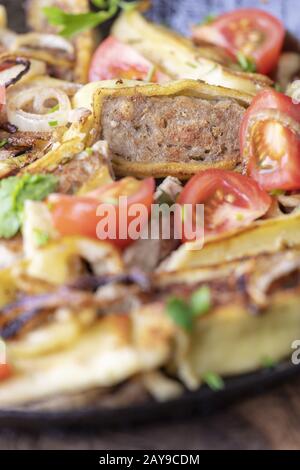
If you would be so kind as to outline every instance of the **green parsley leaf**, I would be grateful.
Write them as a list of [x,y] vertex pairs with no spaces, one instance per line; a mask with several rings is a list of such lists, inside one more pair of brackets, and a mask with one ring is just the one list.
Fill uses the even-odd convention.
[[152,82],[153,79],[155,75],[156,71],[156,67],[157,66],[153,65],[152,66],[149,70],[146,77],[145,81],[148,82]]
[[211,296],[211,292],[208,286],[203,286],[194,292],[190,298],[188,302],[181,298],[177,297],[172,297],[168,300],[166,308],[167,313],[173,320],[176,324],[184,329],[188,332],[192,330],[195,318],[205,314],[210,310],[212,305]]
[[214,391],[219,391],[225,388],[225,385],[223,380],[219,375],[212,372],[208,372],[202,376],[202,380]]
[[270,356],[267,356],[262,359],[261,363],[264,368],[271,369],[275,368],[277,364],[276,365],[276,361],[271,358]]
[[279,92],[283,92],[283,90],[280,84],[279,83],[275,83],[274,88],[275,90]]
[[50,127],[57,127],[58,125],[58,121],[50,121],[49,124]]
[[236,220],[240,222],[242,222],[244,219],[244,215],[241,213],[237,213],[236,216]]
[[99,25],[114,17],[120,8],[127,11],[132,10],[136,7],[139,2],[132,2],[128,3],[122,0],[93,0],[92,3],[101,11],[95,12],[91,12],[80,14],[70,14],[65,12],[56,6],[43,8],[43,11],[50,24],[61,27],[60,34],[65,37],[70,38],[76,34],[86,31],[86,30],[94,28]]
[[103,199],[103,201],[105,204],[109,204],[114,206],[118,206],[119,205],[119,201],[117,198],[109,197],[105,198],[107,199]]
[[200,316],[206,314],[211,308],[212,303],[211,300],[211,292],[209,287],[207,286],[202,286],[202,287],[194,292],[191,297],[190,302],[194,317],[195,316]]
[[237,59],[240,66],[244,72],[254,73],[257,71],[256,66],[256,65],[253,59],[244,55],[242,52],[238,52],[237,55]]
[[4,139],[0,140],[0,148],[2,148],[8,143],[8,139]]
[[208,14],[210,15],[205,16],[203,20],[198,24],[200,25],[205,25],[213,23],[216,19],[217,16],[213,14]]
[[108,0],[91,0],[91,2],[92,4],[100,9],[102,9],[107,8],[108,2]]
[[132,11],[136,9],[140,2],[138,1],[132,1],[128,3],[129,2],[124,1],[120,1],[119,3],[119,7],[125,11]]
[[6,178],[0,181],[0,202],[1,206],[0,217],[0,237],[6,238],[10,238],[16,235],[22,226],[22,219],[25,200],[35,200],[37,201],[44,200],[50,193],[55,191],[58,181],[56,177],[52,175],[30,175],[26,175]]
[[186,66],[187,65],[192,68],[197,69],[198,65],[195,63],[190,62],[186,62]]
[[285,194],[285,191],[280,189],[273,189],[275,190],[271,190],[269,194],[272,196],[280,196]]
[[169,299],[167,303],[167,312],[168,314],[176,324],[184,329],[188,332],[192,330],[193,322],[193,313],[189,305],[182,299],[175,297]]
[[59,104],[58,104],[54,106],[48,111],[48,114],[51,114],[57,111],[59,111]]
[[46,245],[49,241],[50,240],[50,236],[49,233],[39,229],[35,229],[34,231],[34,235],[35,241],[38,247],[42,247]]

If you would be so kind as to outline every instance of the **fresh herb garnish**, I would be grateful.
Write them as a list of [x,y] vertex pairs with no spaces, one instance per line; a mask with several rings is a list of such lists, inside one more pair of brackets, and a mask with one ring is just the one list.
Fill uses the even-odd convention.
[[273,189],[275,190],[271,190],[269,194],[272,196],[280,196],[285,194],[285,191],[280,189]]
[[147,74],[145,81],[148,82],[152,82],[156,72],[156,66],[154,65],[152,65]]
[[210,15],[205,16],[201,22],[200,21],[199,25],[205,25],[210,24],[214,22],[216,20],[217,16],[213,14],[208,14]]
[[242,222],[244,219],[244,215],[241,213],[237,213],[236,216],[236,220],[240,222]]
[[109,204],[114,206],[118,206],[119,204],[119,200],[116,198],[111,197],[108,197],[102,201],[106,204]]
[[212,372],[208,372],[202,376],[202,380],[214,391],[219,391],[223,389],[224,389],[225,385],[223,380],[219,375]]
[[0,202],[1,206],[0,217],[0,237],[6,238],[10,238],[16,235],[22,226],[22,218],[25,200],[31,200],[40,201],[45,199],[50,193],[55,191],[58,181],[56,177],[52,175],[24,175],[22,176],[10,177],[0,181]]
[[125,11],[132,11],[136,9],[140,2],[141,1],[132,1],[128,3],[129,2],[124,1],[120,1],[119,3],[119,7]]
[[8,143],[8,139],[4,139],[0,140],[0,148],[2,148]]
[[50,127],[57,127],[58,125],[58,121],[50,121],[49,124]]
[[167,303],[166,310],[168,314],[176,324],[184,329],[188,332],[192,330],[194,321],[196,317],[206,314],[210,310],[212,302],[211,301],[211,294],[210,290],[208,286],[203,286],[194,292],[191,297],[189,302],[181,298],[177,297],[171,297]]
[[187,216],[184,204],[181,208],[181,218],[182,222],[185,222],[186,218],[186,214]]
[[137,6],[139,2],[133,2],[127,3],[126,1],[118,0],[93,0],[92,3],[101,11],[95,12],[91,12],[79,14],[73,14],[67,13],[55,6],[51,7],[45,7],[43,11],[50,24],[61,27],[60,34],[65,37],[69,38],[77,34],[96,27],[101,24],[114,17],[120,8],[125,11],[133,10]]
[[256,65],[253,59],[249,57],[248,57],[241,52],[238,52],[237,55],[237,59],[240,66],[244,72],[255,73],[257,70]]
[[277,82],[276,84],[275,82],[274,89],[279,92],[283,92],[283,90],[280,84]]
[[39,229],[35,229],[34,231],[34,235],[35,241],[38,247],[42,247],[46,245],[49,241],[50,240],[50,236],[49,233]]
[[197,68],[197,64],[190,62],[186,62],[186,66],[187,65],[192,68],[196,69]]
[[191,307],[193,311],[194,316],[200,316],[205,314],[210,310],[212,302],[211,299],[211,292],[208,286],[202,286],[202,287],[193,293],[190,300]]
[[267,356],[263,358],[261,362],[262,366],[267,369],[272,369],[276,367],[276,361],[269,356]]
[[57,111],[59,111],[59,104],[57,104],[54,106],[50,109],[49,108],[48,114],[51,114]]
[[191,307],[181,298],[174,297],[169,299],[167,303],[167,313],[177,325],[181,327],[188,332],[192,330],[193,324],[193,313]]

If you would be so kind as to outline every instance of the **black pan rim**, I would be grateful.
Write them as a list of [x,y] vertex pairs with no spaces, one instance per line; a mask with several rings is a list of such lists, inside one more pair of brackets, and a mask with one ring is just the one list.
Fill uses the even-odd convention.
[[225,380],[225,386],[223,390],[215,392],[205,386],[194,392],[186,392],[179,398],[160,403],[153,400],[137,405],[131,405],[127,407],[105,408],[100,408],[96,406],[87,406],[73,410],[60,410],[56,411],[24,409],[0,409],[0,427],[10,427],[29,430],[40,430],[52,428],[67,428],[82,429],[86,427],[107,428],[124,426],[161,420],[167,418],[172,420],[192,416],[206,416],[240,399],[256,395],[299,376],[300,372],[300,365],[294,365],[289,362],[282,362],[272,369],[264,369],[251,373],[236,376]]

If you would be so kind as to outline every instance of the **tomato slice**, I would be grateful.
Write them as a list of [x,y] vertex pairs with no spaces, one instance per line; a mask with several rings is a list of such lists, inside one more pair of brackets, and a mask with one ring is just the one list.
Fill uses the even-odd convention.
[[266,190],[280,189],[285,190],[296,190],[300,188],[300,137],[299,133],[300,127],[300,105],[293,103],[291,98],[274,90],[267,90],[256,96],[244,116],[240,132],[240,145],[242,158],[246,165],[247,173],[259,183]]
[[[98,239],[97,230],[100,221],[106,219],[107,215],[97,215],[97,210],[102,203],[110,207],[110,215],[116,222],[115,237],[105,233],[101,234],[101,240],[107,240],[121,249],[127,246],[134,240],[130,237],[129,228],[131,222],[135,220],[137,216],[130,215],[130,210],[134,204],[142,204],[146,209],[146,215],[140,218],[141,222],[141,228],[147,223],[154,197],[155,183],[153,178],[149,178],[141,181],[128,177],[92,192],[83,197],[55,194],[51,195],[49,199],[54,225],[62,236],[75,235],[79,235]],[[119,200],[120,196],[127,197],[127,205],[123,207]]]
[[[194,217],[196,204],[204,204],[204,231],[205,235],[216,235],[240,227],[249,225],[253,221],[264,215],[271,205],[271,197],[263,190],[258,185],[255,181],[246,176],[233,172],[224,170],[212,169],[197,173],[187,184],[184,188],[178,199],[178,203],[182,205],[191,204],[193,208],[192,215],[193,220],[183,220],[182,224],[193,223],[193,231],[195,231],[195,221]],[[187,241],[183,235],[183,242]]]
[[112,36],[110,36],[100,44],[93,57],[90,69],[89,78],[90,82],[101,80],[112,79],[116,78],[121,79],[143,80],[150,79],[148,81],[160,83],[170,80],[168,76],[153,67],[153,64],[145,58],[131,46],[124,44]]
[[270,14],[260,9],[251,8],[249,9],[239,9],[229,13],[223,14],[211,23],[194,27],[193,32],[193,36],[196,41],[200,40],[209,42],[224,48],[234,56],[241,53],[255,61],[258,72],[266,74],[272,71],[276,65],[283,45],[285,31],[282,22]]
[[0,364],[0,381],[8,379],[12,374],[12,370],[10,365],[6,364]]

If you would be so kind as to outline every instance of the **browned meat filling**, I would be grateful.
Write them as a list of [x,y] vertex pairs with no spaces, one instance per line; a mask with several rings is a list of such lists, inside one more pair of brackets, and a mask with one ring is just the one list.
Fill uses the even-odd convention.
[[98,153],[95,152],[91,153],[86,153],[86,155],[80,155],[76,156],[66,163],[64,162],[57,167],[53,173],[55,175],[59,178],[59,192],[66,194],[73,194],[77,192],[83,184],[87,182],[103,165],[103,162]]
[[138,95],[133,97],[119,97],[106,99],[102,113],[102,138],[108,141],[111,151],[115,154],[125,158],[130,161],[141,162],[190,162],[201,161],[207,164],[227,160],[239,162],[239,129],[245,109],[232,99],[214,100],[210,101],[198,98],[181,96],[173,97],[146,97]]

